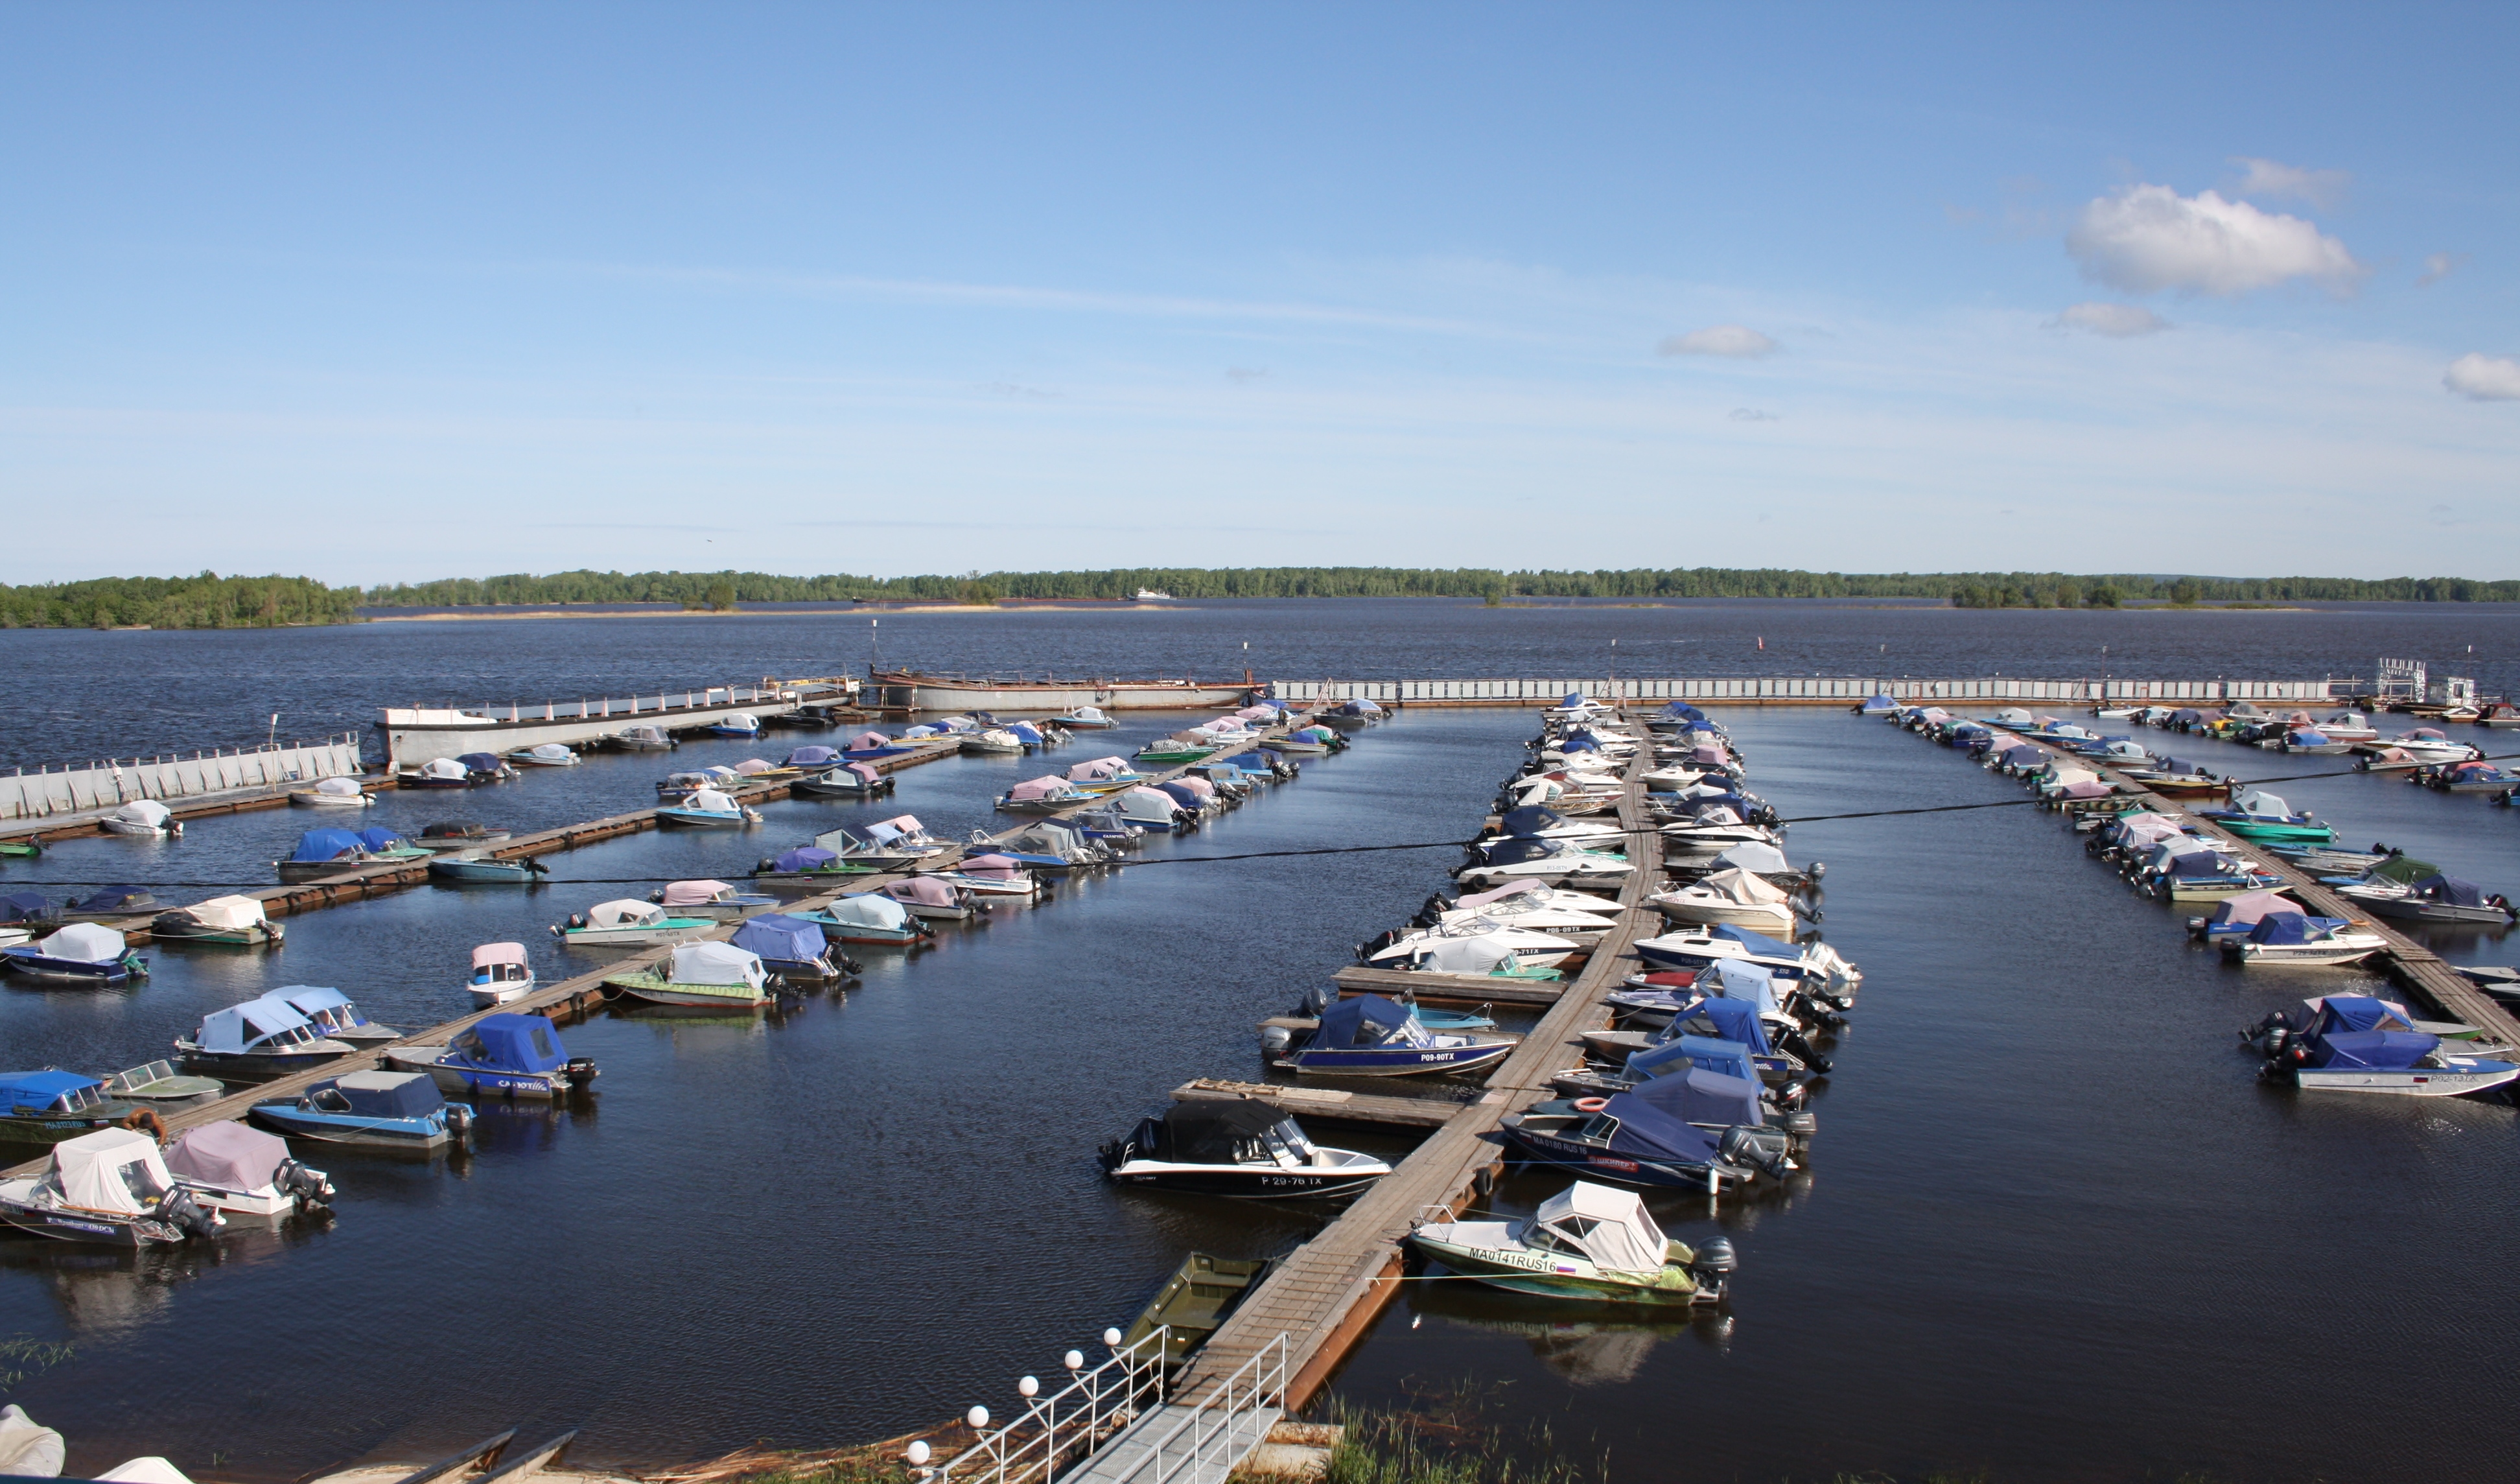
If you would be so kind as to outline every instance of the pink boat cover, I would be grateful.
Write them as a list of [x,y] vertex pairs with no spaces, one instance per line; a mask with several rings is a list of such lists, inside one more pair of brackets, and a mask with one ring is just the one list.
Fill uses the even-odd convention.
[[1711,745],[1700,745],[1691,751],[1691,761],[1714,766],[1724,766],[1728,760],[1722,749]]
[[1217,791],[1213,783],[1206,779],[1192,775],[1187,775],[1172,781],[1175,785],[1188,788],[1203,800],[1212,800],[1215,796]]
[[1066,778],[1078,781],[1099,781],[1114,779],[1131,770],[1128,761],[1122,757],[1110,756],[1077,764],[1069,768]]
[[871,764],[863,762],[853,762],[845,765],[845,770],[868,784],[878,783],[882,775]]
[[878,822],[868,829],[882,829],[888,827],[906,835],[914,835],[923,832],[923,828],[915,816],[905,815]]
[[928,877],[915,877],[889,883],[880,889],[882,894],[896,901],[943,907],[955,905],[958,899],[956,889],[948,883]]
[[704,904],[713,900],[718,893],[730,889],[727,882],[703,879],[676,881],[668,884],[663,890],[660,905],[670,908]]
[[763,759],[750,758],[734,765],[734,772],[747,776],[774,771],[775,765]]
[[861,750],[890,746],[894,740],[887,735],[871,731],[855,738],[848,744],[848,750]]
[[1066,780],[1056,776],[1046,776],[1017,784],[1009,792],[1009,800],[1018,802],[1039,800],[1056,797],[1070,790]]
[[2060,790],[2062,796],[2070,798],[2090,798],[2107,796],[2114,792],[2113,786],[2094,780],[2070,784]]
[[1256,705],[1243,708],[1234,714],[1238,718],[1245,721],[1254,721],[1268,719],[1274,719],[1277,713],[1274,707]]
[[528,962],[524,946],[514,941],[477,946],[472,952],[472,963],[475,968],[497,965],[523,965]]

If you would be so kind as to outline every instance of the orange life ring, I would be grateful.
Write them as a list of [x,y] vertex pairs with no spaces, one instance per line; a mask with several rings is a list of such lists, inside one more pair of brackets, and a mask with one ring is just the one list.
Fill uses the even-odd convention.
[[1578,1112],[1597,1113],[1606,1108],[1608,1100],[1597,1097],[1574,1100],[1573,1106]]

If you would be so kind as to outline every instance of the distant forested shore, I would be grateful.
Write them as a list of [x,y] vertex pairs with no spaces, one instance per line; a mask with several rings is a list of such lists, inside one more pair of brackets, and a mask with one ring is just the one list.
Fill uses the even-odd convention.
[[2132,603],[2520,602],[2520,581],[2442,577],[2366,579],[2317,577],[2236,578],[2168,574],[2083,574],[2017,572],[1860,574],[1781,569],[1696,568],[1598,570],[1351,567],[1166,568],[976,573],[881,578],[841,574],[807,577],[749,572],[567,572],[461,578],[369,588],[330,587],[303,576],[127,578],[0,588],[0,627],[189,628],[259,627],[360,622],[359,608],[668,603],[694,609],[729,609],[745,603],[897,602],[987,604],[1005,600],[1129,600],[1144,588],[1181,599],[1438,597],[1503,602],[1536,598],[1693,599],[1928,599],[1973,607],[2117,607]]

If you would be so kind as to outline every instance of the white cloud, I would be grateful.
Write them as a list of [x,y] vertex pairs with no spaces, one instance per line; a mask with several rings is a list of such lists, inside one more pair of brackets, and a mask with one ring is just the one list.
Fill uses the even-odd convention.
[[2468,253],[2434,252],[2426,256],[2423,261],[2423,270],[2416,280],[2416,287],[2428,287],[2447,278],[2467,260]]
[[2173,328],[2171,323],[2149,309],[2140,306],[2099,301],[2087,301],[2066,307],[2050,325],[2055,328],[2081,329],[2107,337],[2129,337],[2148,335]]
[[2495,358],[2472,352],[2452,362],[2443,378],[2445,387],[2454,393],[2478,401],[2500,400],[2520,400],[2520,362],[2510,358]]
[[2350,172],[2334,169],[2304,169],[2265,158],[2234,157],[2229,162],[2245,167],[2245,174],[2235,191],[2238,196],[2264,199],[2298,200],[2322,208],[2331,206],[2342,197],[2351,180]]
[[2183,199],[2169,187],[2145,184],[2090,202],[2067,236],[2066,247],[2087,278],[2137,293],[2168,290],[2228,295],[2270,288],[2297,278],[2316,279],[2341,288],[2364,271],[2342,244],[2300,217],[2264,212],[2244,202],[2227,201],[2211,189]]
[[1740,358],[1764,357],[1779,349],[1778,342],[1769,337],[1739,325],[1718,325],[1668,337],[1661,341],[1658,348],[1662,355],[1710,355]]

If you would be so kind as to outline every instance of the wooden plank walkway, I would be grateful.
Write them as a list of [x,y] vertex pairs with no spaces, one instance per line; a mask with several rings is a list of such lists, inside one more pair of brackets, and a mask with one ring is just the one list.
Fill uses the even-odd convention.
[[1485,1092],[1451,1117],[1388,1176],[1358,1197],[1337,1220],[1279,1264],[1196,1354],[1175,1395],[1194,1402],[1282,1332],[1293,1350],[1285,1407],[1298,1410],[1320,1387],[1398,1290],[1404,1241],[1412,1219],[1434,1207],[1457,1213],[1472,1200],[1474,1181],[1501,1165],[1497,1147],[1480,1137],[1498,1127],[1501,1117],[1541,1100],[1552,1074],[1579,1058],[1577,1036],[1607,1021],[1604,996],[1619,982],[1633,957],[1630,945],[1654,915],[1642,905],[1660,877],[1660,835],[1644,826],[1641,774],[1651,765],[1649,746],[1631,765],[1620,819],[1633,832],[1629,857],[1639,867],[1626,880],[1617,926],[1602,938],[1586,967],[1524,1041],[1488,1078]]
[[1463,1102],[1436,1096],[1415,1097],[1282,1084],[1244,1082],[1221,1079],[1196,1079],[1173,1090],[1176,1102],[1200,1100],[1260,1101],[1310,1122],[1327,1122],[1420,1130],[1439,1128],[1465,1107]]
[[1375,994],[1398,998],[1405,993],[1427,1005],[1472,1008],[1488,1005],[1513,1009],[1535,1008],[1545,1010],[1557,1004],[1566,990],[1565,982],[1408,970],[1387,970],[1356,966],[1334,971],[1331,982],[1344,996]]

